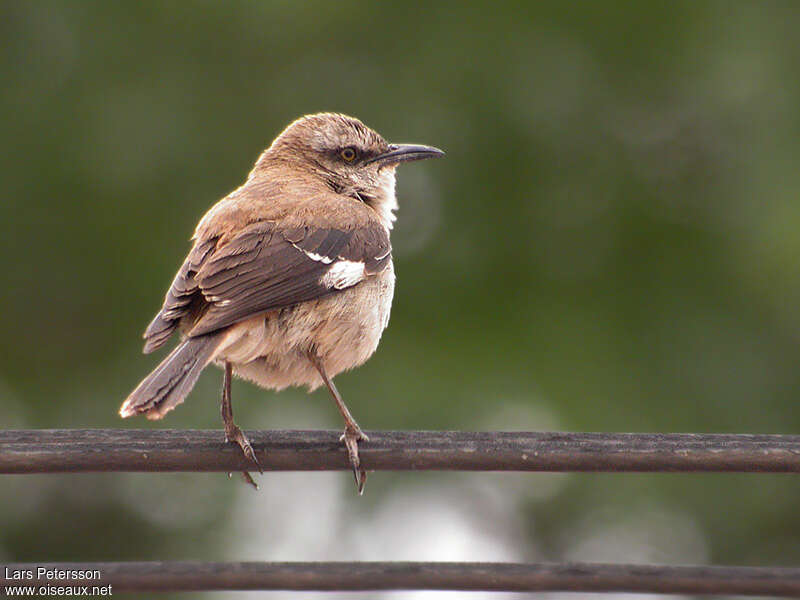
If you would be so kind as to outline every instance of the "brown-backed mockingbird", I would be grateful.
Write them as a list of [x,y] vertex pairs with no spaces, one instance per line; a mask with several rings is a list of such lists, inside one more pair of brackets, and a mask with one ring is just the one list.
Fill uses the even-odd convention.
[[403,162],[441,156],[444,152],[429,146],[389,143],[359,120],[340,114],[323,113],[303,117],[289,125],[261,155],[245,183],[211,208],[199,223],[193,237],[194,244],[168,290],[162,308],[145,331],[145,354],[162,346],[173,333],[180,332],[181,342],[132,392],[119,410],[123,418],[139,414],[158,420],[184,400],[205,367],[212,362],[224,369],[221,411],[227,441],[236,443],[260,471],[251,443],[232,419],[231,380],[233,373],[263,387],[277,390],[303,384],[312,390],[325,383],[345,421],[343,438],[360,493],[367,476],[359,461],[358,441],[367,439],[345,405],[332,380],[339,373],[362,364],[372,355],[388,322],[395,281],[389,236],[397,206],[395,194],[395,168]]

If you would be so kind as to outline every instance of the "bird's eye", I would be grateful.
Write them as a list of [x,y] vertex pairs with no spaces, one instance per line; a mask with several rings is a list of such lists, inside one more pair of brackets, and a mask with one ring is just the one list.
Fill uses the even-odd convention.
[[340,155],[342,159],[348,162],[352,162],[356,157],[357,154],[354,148],[350,147],[346,147],[340,151]]

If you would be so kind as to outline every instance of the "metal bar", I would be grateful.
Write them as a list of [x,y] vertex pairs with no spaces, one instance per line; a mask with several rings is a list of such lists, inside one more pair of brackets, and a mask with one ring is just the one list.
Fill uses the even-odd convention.
[[[361,463],[369,470],[555,471],[660,472],[800,472],[800,435],[579,433],[537,432],[368,431],[369,441],[360,443]],[[121,471],[150,472],[192,471],[235,471],[251,468],[236,445],[225,443],[222,430],[12,430],[0,431],[0,474]],[[247,435],[264,470],[293,470],[304,471],[349,469],[349,462],[338,431],[247,431]]]
[[[110,592],[230,590],[303,590],[309,591],[444,590],[627,592],[800,596],[800,568],[782,568],[713,566],[681,566],[575,563],[569,564],[374,562],[301,562],[287,563],[245,562],[227,563],[180,562],[100,562],[96,563],[8,563],[0,573],[0,585],[112,586]],[[13,574],[31,572],[33,579],[12,579]],[[99,579],[87,578],[95,572],[99,570]],[[49,578],[38,569],[53,572]]]

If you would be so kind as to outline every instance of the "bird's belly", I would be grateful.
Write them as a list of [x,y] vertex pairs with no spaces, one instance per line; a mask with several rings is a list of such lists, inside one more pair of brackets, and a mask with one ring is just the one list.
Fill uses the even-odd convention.
[[394,272],[391,263],[383,272],[352,287],[312,301],[257,316],[232,326],[215,357],[217,364],[230,360],[236,374],[265,388],[278,389],[296,385],[305,385],[313,389],[324,383],[308,358],[309,352],[314,352],[321,358],[327,374],[331,377],[364,363],[374,352],[388,322],[394,287]]

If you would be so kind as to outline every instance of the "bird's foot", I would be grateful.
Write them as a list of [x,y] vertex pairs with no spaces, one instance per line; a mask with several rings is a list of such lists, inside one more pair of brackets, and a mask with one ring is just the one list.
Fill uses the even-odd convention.
[[[253,463],[259,472],[263,474],[263,470],[260,465],[256,457],[255,453],[249,440],[239,427],[232,423],[225,423],[225,440],[229,443],[237,443],[241,449],[245,457]],[[242,476],[246,483],[250,484],[257,490],[258,486],[253,479],[249,472],[243,470]]]
[[340,439],[345,445],[353,472],[357,488],[359,495],[362,495],[367,478],[367,474],[365,470],[361,465],[358,449],[358,441],[369,441],[369,439],[358,426],[354,424],[354,426],[347,426]]
[[[255,490],[259,490],[259,486],[254,480],[249,472],[243,471],[240,473],[245,483],[251,485]],[[229,472],[227,477],[231,478],[233,474]]]

